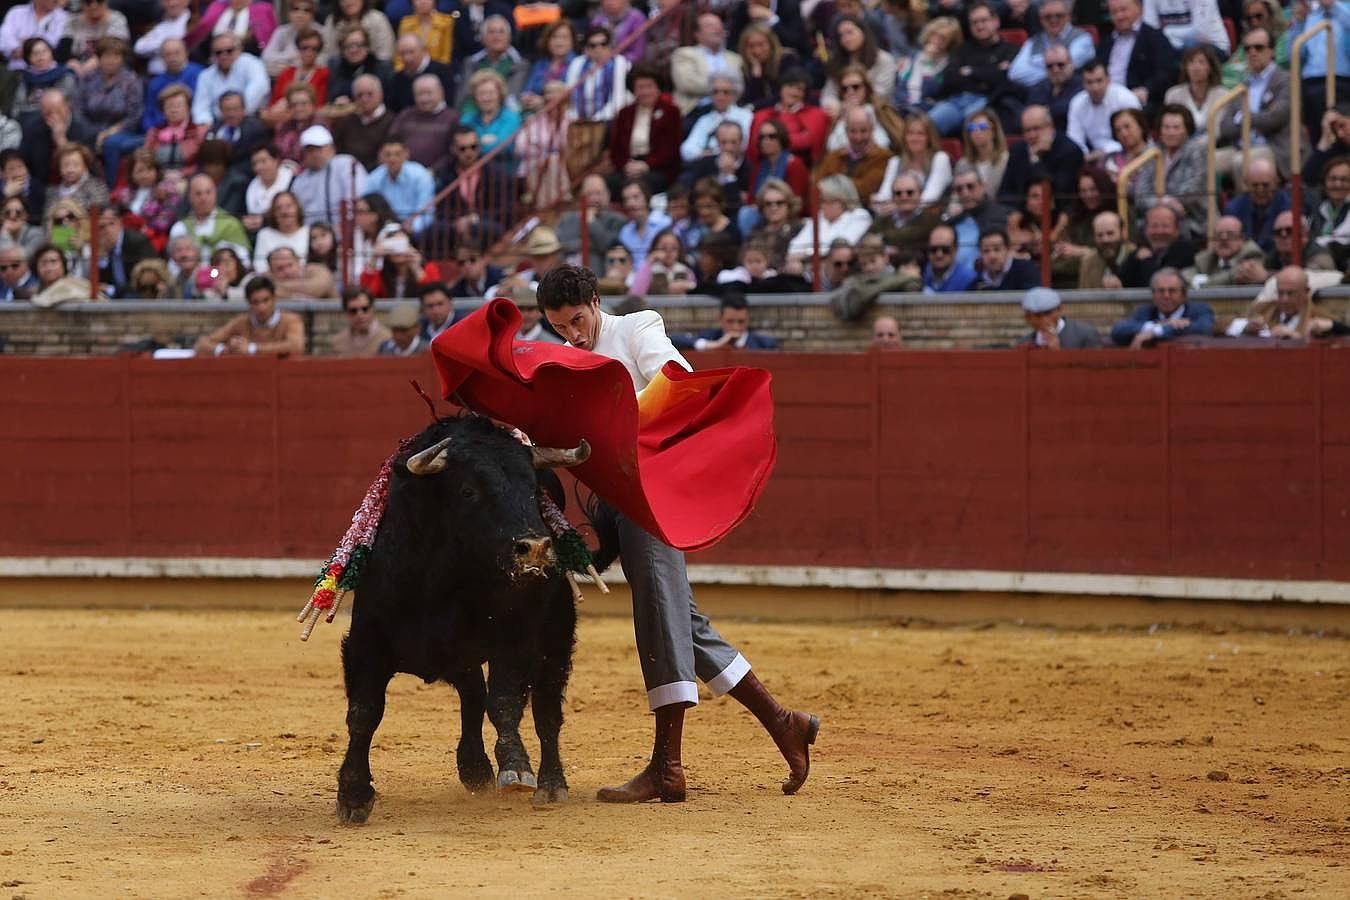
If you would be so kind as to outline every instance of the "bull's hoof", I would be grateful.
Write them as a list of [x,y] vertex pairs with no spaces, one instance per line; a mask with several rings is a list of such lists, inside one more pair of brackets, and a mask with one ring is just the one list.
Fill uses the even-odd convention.
[[375,795],[373,791],[371,795],[365,802],[354,802],[339,795],[336,805],[336,809],[339,821],[346,824],[360,825],[366,823],[373,808],[375,800]]
[[541,786],[534,792],[531,802],[536,807],[545,807],[555,804],[565,802],[568,798],[568,789],[565,784],[560,786]]
[[494,781],[494,769],[485,755],[480,758],[467,761],[461,761],[458,767],[460,781],[468,791],[475,794],[491,789]]
[[537,787],[537,782],[534,773],[527,771],[518,772],[511,770],[503,770],[498,774],[497,785],[499,791],[504,793],[515,792],[534,791]]

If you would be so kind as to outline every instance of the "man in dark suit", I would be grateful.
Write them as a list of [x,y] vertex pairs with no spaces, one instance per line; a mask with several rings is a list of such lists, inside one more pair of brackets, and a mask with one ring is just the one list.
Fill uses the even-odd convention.
[[464,236],[477,228],[488,242],[495,241],[513,221],[518,190],[516,180],[507,167],[494,160],[481,167],[474,167],[481,156],[481,145],[475,128],[462,124],[455,127],[451,137],[452,156],[449,165],[437,173],[437,185],[448,186],[465,176],[456,189],[451,191],[439,209],[444,218],[432,228],[450,228],[457,235]]
[[1082,149],[1066,136],[1057,132],[1049,110],[1043,106],[1028,106],[1022,113],[1023,142],[1012,146],[1009,151],[1009,160],[999,192],[999,199],[1017,208],[1023,206],[1027,187],[1031,184],[1048,179],[1057,198],[1066,199],[1075,195],[1077,174],[1083,163]]
[[1083,89],[1081,76],[1075,73],[1071,56],[1067,47],[1057,44],[1047,48],[1044,54],[1046,79],[1027,89],[1026,102],[1028,106],[1035,105],[1045,106],[1049,109],[1057,132],[1066,134],[1069,102]]
[[750,315],[745,295],[738,291],[729,291],[721,297],[718,328],[703,330],[691,339],[687,336],[672,336],[672,341],[678,347],[700,351],[727,348],[755,350],[777,350],[779,345],[771,336],[751,330]]
[[1219,171],[1232,171],[1236,180],[1241,181],[1237,162],[1241,157],[1241,119],[1249,111],[1249,101],[1260,95],[1255,112],[1250,113],[1251,153],[1272,156],[1283,179],[1291,175],[1291,76],[1274,63],[1274,43],[1266,29],[1253,28],[1243,38],[1243,47],[1247,54],[1247,73],[1244,79],[1249,91],[1248,98],[1225,109],[1218,120],[1220,150],[1216,162]]
[[256,116],[247,115],[243,96],[238,91],[228,91],[219,98],[217,120],[208,131],[207,140],[222,141],[229,146],[229,171],[233,176],[243,178],[245,186],[253,176],[251,158],[255,150],[269,141],[269,130]]
[[1111,330],[1111,338],[1116,345],[1139,349],[1183,335],[1212,336],[1214,329],[1213,309],[1201,301],[1188,301],[1186,284],[1177,268],[1165,267],[1156,271],[1150,280],[1153,302],[1136,307],[1129,317],[1117,323]]
[[975,265],[976,277],[975,290],[1006,291],[1022,291],[1041,286],[1040,269],[1033,261],[1012,257],[1010,250],[1010,240],[1003,228],[985,230],[979,237],[979,258]]
[[414,105],[413,84],[417,77],[424,74],[434,75],[440,80],[447,99],[455,96],[456,82],[455,73],[451,66],[432,60],[421,37],[414,32],[400,36],[395,49],[403,64],[402,69],[392,77],[386,99],[389,109],[396,113]]
[[1022,300],[1025,320],[1032,329],[1019,343],[1045,349],[1092,349],[1101,347],[1101,339],[1096,329],[1088,324],[1063,317],[1061,296],[1050,288],[1036,287],[1026,292]]
[[746,26],[752,23],[766,24],[775,32],[782,46],[804,57],[810,50],[805,22],[802,15],[799,0],[748,0],[744,3],[736,4],[731,21],[731,39],[728,46],[735,47],[738,43],[742,32]]
[[33,186],[43,186],[52,181],[51,175],[55,152],[67,142],[94,147],[98,137],[98,127],[74,112],[64,94],[55,90],[43,91],[39,104],[39,110],[21,113],[17,116],[21,126],[23,142],[20,149],[31,176]]
[[1102,37],[1098,46],[1098,59],[1107,67],[1112,82],[1126,85],[1139,99],[1150,119],[1154,119],[1163,102],[1165,92],[1176,80],[1178,61],[1175,49],[1161,31],[1143,23],[1140,0],[1108,0],[1108,11],[1113,25]]
[[691,188],[699,180],[706,177],[714,178],[722,185],[727,215],[734,220],[749,190],[750,168],[743,151],[744,139],[741,126],[735,122],[725,121],[717,127],[715,133],[718,149],[718,154],[701,157],[693,163],[686,164],[678,180]]
[[1163,268],[1181,269],[1192,264],[1196,253],[1196,248],[1188,241],[1180,237],[1181,214],[1173,207],[1163,203],[1149,209],[1145,216],[1144,240],[1120,267],[1120,280],[1125,288],[1141,288],[1148,285],[1153,274]]
[[126,211],[120,203],[113,202],[100,211],[98,222],[99,250],[99,279],[113,298],[124,298],[131,289],[130,274],[138,262],[157,255],[148,238],[141,231],[127,231],[122,224],[122,217]]

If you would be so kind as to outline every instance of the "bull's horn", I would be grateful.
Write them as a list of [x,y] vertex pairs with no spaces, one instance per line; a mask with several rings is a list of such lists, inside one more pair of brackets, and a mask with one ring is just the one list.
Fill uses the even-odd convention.
[[432,475],[440,472],[445,468],[448,458],[447,449],[452,439],[447,438],[414,455],[407,460],[406,467],[413,475]]
[[584,462],[589,458],[591,451],[590,444],[583,438],[575,449],[564,449],[534,446],[530,448],[535,468],[571,467]]

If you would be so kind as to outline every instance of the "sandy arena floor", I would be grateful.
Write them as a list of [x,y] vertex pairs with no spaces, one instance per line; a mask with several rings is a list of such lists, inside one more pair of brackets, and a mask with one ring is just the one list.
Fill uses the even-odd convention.
[[337,625],[322,626],[305,646],[285,614],[0,610],[5,649],[0,668],[0,898],[247,896],[358,897],[569,894],[583,896],[1101,896],[1350,897],[1350,645],[1342,638],[1235,631],[1073,631],[1005,626],[979,628],[721,623],[782,699],[822,714],[823,723],[811,779],[797,798],[778,792],[782,766],[770,741],[732,700],[706,701],[690,718],[684,745],[691,799],[681,806],[608,807],[592,800],[596,788],[629,777],[644,761],[651,737],[627,620],[583,619],[564,742],[573,800],[545,812],[532,810],[527,795],[473,797],[458,784],[452,759],[458,719],[452,690],[397,678],[371,760],[381,798],[365,827],[338,827],[334,816],[335,774],[345,742]]

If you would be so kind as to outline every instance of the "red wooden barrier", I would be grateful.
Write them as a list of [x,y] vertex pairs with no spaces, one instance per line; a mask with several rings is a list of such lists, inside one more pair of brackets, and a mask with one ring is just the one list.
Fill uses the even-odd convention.
[[[1331,347],[1268,350],[1171,348],[1145,353],[909,352],[890,354],[704,354],[697,365],[755,364],[774,371],[781,459],[755,514],[724,543],[693,558],[700,563],[862,566],[1350,580],[1350,388],[1350,353]],[[330,550],[380,463],[398,438],[425,425],[428,413],[406,384],[415,376],[433,393],[438,383],[428,358],[408,360],[189,360],[0,358],[0,454],[0,555],[324,557]]]

